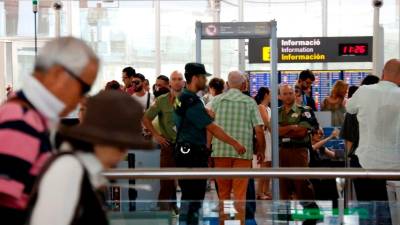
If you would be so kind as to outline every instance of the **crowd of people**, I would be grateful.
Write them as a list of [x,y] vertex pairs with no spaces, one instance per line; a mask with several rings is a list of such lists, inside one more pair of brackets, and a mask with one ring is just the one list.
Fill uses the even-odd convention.
[[[21,90],[9,95],[8,99],[0,108],[0,217],[11,224],[31,224],[35,225],[60,224],[108,224],[98,190],[104,190],[107,180],[100,174],[103,170],[115,167],[118,162],[127,158],[130,167],[134,167],[134,155],[128,154],[127,149],[153,149],[155,141],[160,149],[160,168],[260,168],[271,167],[272,154],[271,149],[271,94],[268,87],[261,87],[255,96],[250,96],[247,77],[242,71],[230,71],[226,81],[216,77],[207,82],[207,77],[211,76],[201,63],[186,63],[183,72],[173,71],[170,76],[158,75],[152,88],[145,76],[131,67],[122,68],[122,84],[115,80],[108,82],[101,92],[91,97],[86,97],[96,77],[100,64],[96,55],[83,41],[70,37],[51,40],[41,51],[37,58],[32,76],[27,76]],[[312,87],[315,77],[310,70],[302,71],[295,86],[281,84],[279,88],[279,166],[284,167],[310,167],[333,166],[329,162],[340,157],[336,151],[325,146],[329,140],[341,137],[346,141],[346,151],[351,157],[351,166],[368,169],[399,169],[400,98],[400,60],[394,59],[386,62],[381,80],[375,76],[366,76],[360,88],[351,86],[340,80],[335,83],[330,95],[321,103],[321,110],[331,112],[332,126],[341,128],[340,132],[336,128],[326,139],[315,114],[317,109]],[[257,179],[257,186],[252,179],[240,178],[226,179],[219,178],[214,181],[220,202],[219,209],[221,225],[232,218],[224,210],[224,203],[228,200],[233,200],[236,211],[235,218],[243,225],[249,216],[245,200],[271,200],[270,180],[266,178]],[[177,183],[172,179],[160,181],[159,208],[183,215],[180,219],[191,225],[199,224],[200,211],[207,189],[207,179],[179,180],[178,184],[182,194],[180,210],[177,204]],[[307,200],[301,204],[305,208],[317,209],[316,199],[337,200],[334,181],[280,179],[280,198],[284,200]],[[387,201],[386,180],[355,179],[354,184],[358,200],[370,200]],[[80,110],[78,126],[59,125],[61,119],[79,105]],[[56,148],[51,138],[56,130],[62,137],[62,143]],[[377,224],[390,224],[390,217],[381,216]],[[137,193],[133,190],[129,192],[129,199],[135,199]],[[387,212],[387,205],[382,205]]]

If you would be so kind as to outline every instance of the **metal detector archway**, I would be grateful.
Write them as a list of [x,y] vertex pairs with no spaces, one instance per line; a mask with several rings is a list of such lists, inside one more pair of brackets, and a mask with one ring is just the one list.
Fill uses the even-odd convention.
[[[201,40],[206,39],[210,40],[217,39],[239,39],[262,38],[270,39],[270,44],[271,48],[270,52],[271,76],[271,104],[272,152],[272,164],[274,168],[279,167],[279,143],[278,134],[279,130],[278,123],[278,77],[277,66],[278,60],[277,37],[277,22],[273,20],[269,22],[231,22],[223,23],[219,22],[211,23],[203,23],[199,21],[196,22],[196,62],[201,63]],[[279,200],[279,183],[277,179],[273,179],[273,200]]]

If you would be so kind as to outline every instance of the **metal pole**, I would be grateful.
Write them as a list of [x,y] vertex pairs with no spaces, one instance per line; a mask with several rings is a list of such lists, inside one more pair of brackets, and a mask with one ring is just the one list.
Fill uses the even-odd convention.
[[380,68],[379,64],[380,58],[382,53],[380,52],[384,49],[379,49],[380,45],[379,46],[380,36],[380,27],[379,23],[380,13],[380,8],[382,5],[382,0],[380,5],[375,3],[379,2],[374,0],[373,3],[374,11],[373,30],[373,74],[379,76],[381,72],[379,66]]
[[[278,51],[277,46],[278,48],[277,37],[277,22],[274,20],[270,22],[271,26],[271,37],[270,41],[271,51],[271,119],[272,133],[271,131],[272,139],[272,165],[275,169],[279,167],[279,138],[278,131],[279,133],[278,120],[278,73],[277,69],[278,57]],[[279,200],[279,180],[273,178],[272,186],[273,200]]]
[[161,33],[160,26],[160,0],[156,0],[155,3],[155,42],[156,60],[156,76],[160,75],[161,73],[161,38],[160,31]]
[[180,168],[146,169],[114,169],[106,171],[102,174],[109,178],[116,179],[172,179],[187,179],[220,178],[244,178],[249,177],[262,178],[264,177],[279,178],[302,179],[309,178],[330,179],[339,177],[346,178],[364,178],[375,179],[400,180],[400,170],[368,170],[356,168],[320,168],[316,169],[312,168],[280,168],[265,168],[248,170],[250,169],[239,169],[231,168],[227,169],[211,168]]
[[[221,57],[220,40],[213,40],[213,75],[217,77],[220,77],[221,75]],[[220,22],[220,0],[213,0],[211,1],[212,5],[211,9],[213,14],[213,22]]]
[[[245,71],[245,40],[243,39],[239,39],[238,42],[238,48],[239,66],[239,70],[244,71]],[[238,19],[239,22],[243,22],[244,20],[244,0],[239,0],[238,9],[239,18]]]
[[[322,36],[325,37],[328,35],[328,0],[323,0],[321,1],[322,5]],[[328,69],[328,65],[327,63],[323,63],[322,68],[323,70],[327,70]]]
[[60,10],[62,9],[55,9],[55,37],[60,37],[61,33],[61,14]]
[[37,18],[38,6],[38,2],[37,0],[33,0],[32,3],[33,10],[34,16],[34,37],[35,53],[35,59],[37,56]]
[[195,29],[196,33],[196,61],[197,63],[201,63],[201,41],[202,25],[200,21],[196,21],[196,31]]
[[38,53],[37,44],[38,40],[37,39],[37,12],[38,11],[34,12],[34,43],[35,59],[37,56],[37,51]]

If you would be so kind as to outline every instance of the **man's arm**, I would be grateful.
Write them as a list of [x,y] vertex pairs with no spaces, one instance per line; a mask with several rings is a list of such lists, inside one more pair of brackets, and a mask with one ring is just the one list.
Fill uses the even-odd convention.
[[150,131],[153,136],[160,145],[165,147],[169,145],[169,143],[155,128],[152,123],[152,122],[161,110],[160,109],[158,106],[159,105],[157,101],[157,99],[154,104],[153,103],[145,113],[142,120],[144,127]]
[[144,127],[149,130],[158,143],[162,146],[164,146],[164,147],[169,145],[169,143],[155,128],[152,123],[152,120],[145,115],[142,120]]
[[292,130],[294,126],[292,125],[287,125],[285,126],[279,126],[279,136],[284,137],[289,137],[288,135]]
[[207,131],[220,140],[230,145],[235,148],[235,149],[238,153],[239,154],[244,154],[246,151],[245,147],[243,146],[236,140],[227,134],[225,132],[223,129],[214,123],[211,123],[206,127]]
[[296,125],[292,125],[294,126],[292,130],[287,134],[288,137],[293,138],[303,138],[307,136],[308,132],[308,128]]

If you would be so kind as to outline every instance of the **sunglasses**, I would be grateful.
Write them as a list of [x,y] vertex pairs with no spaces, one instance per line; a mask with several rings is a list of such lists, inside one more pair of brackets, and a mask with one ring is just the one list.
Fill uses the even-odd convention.
[[69,69],[66,67],[62,65],[60,65],[65,71],[81,85],[82,95],[83,96],[87,94],[91,89],[91,85],[90,85],[85,82],[77,75]]

